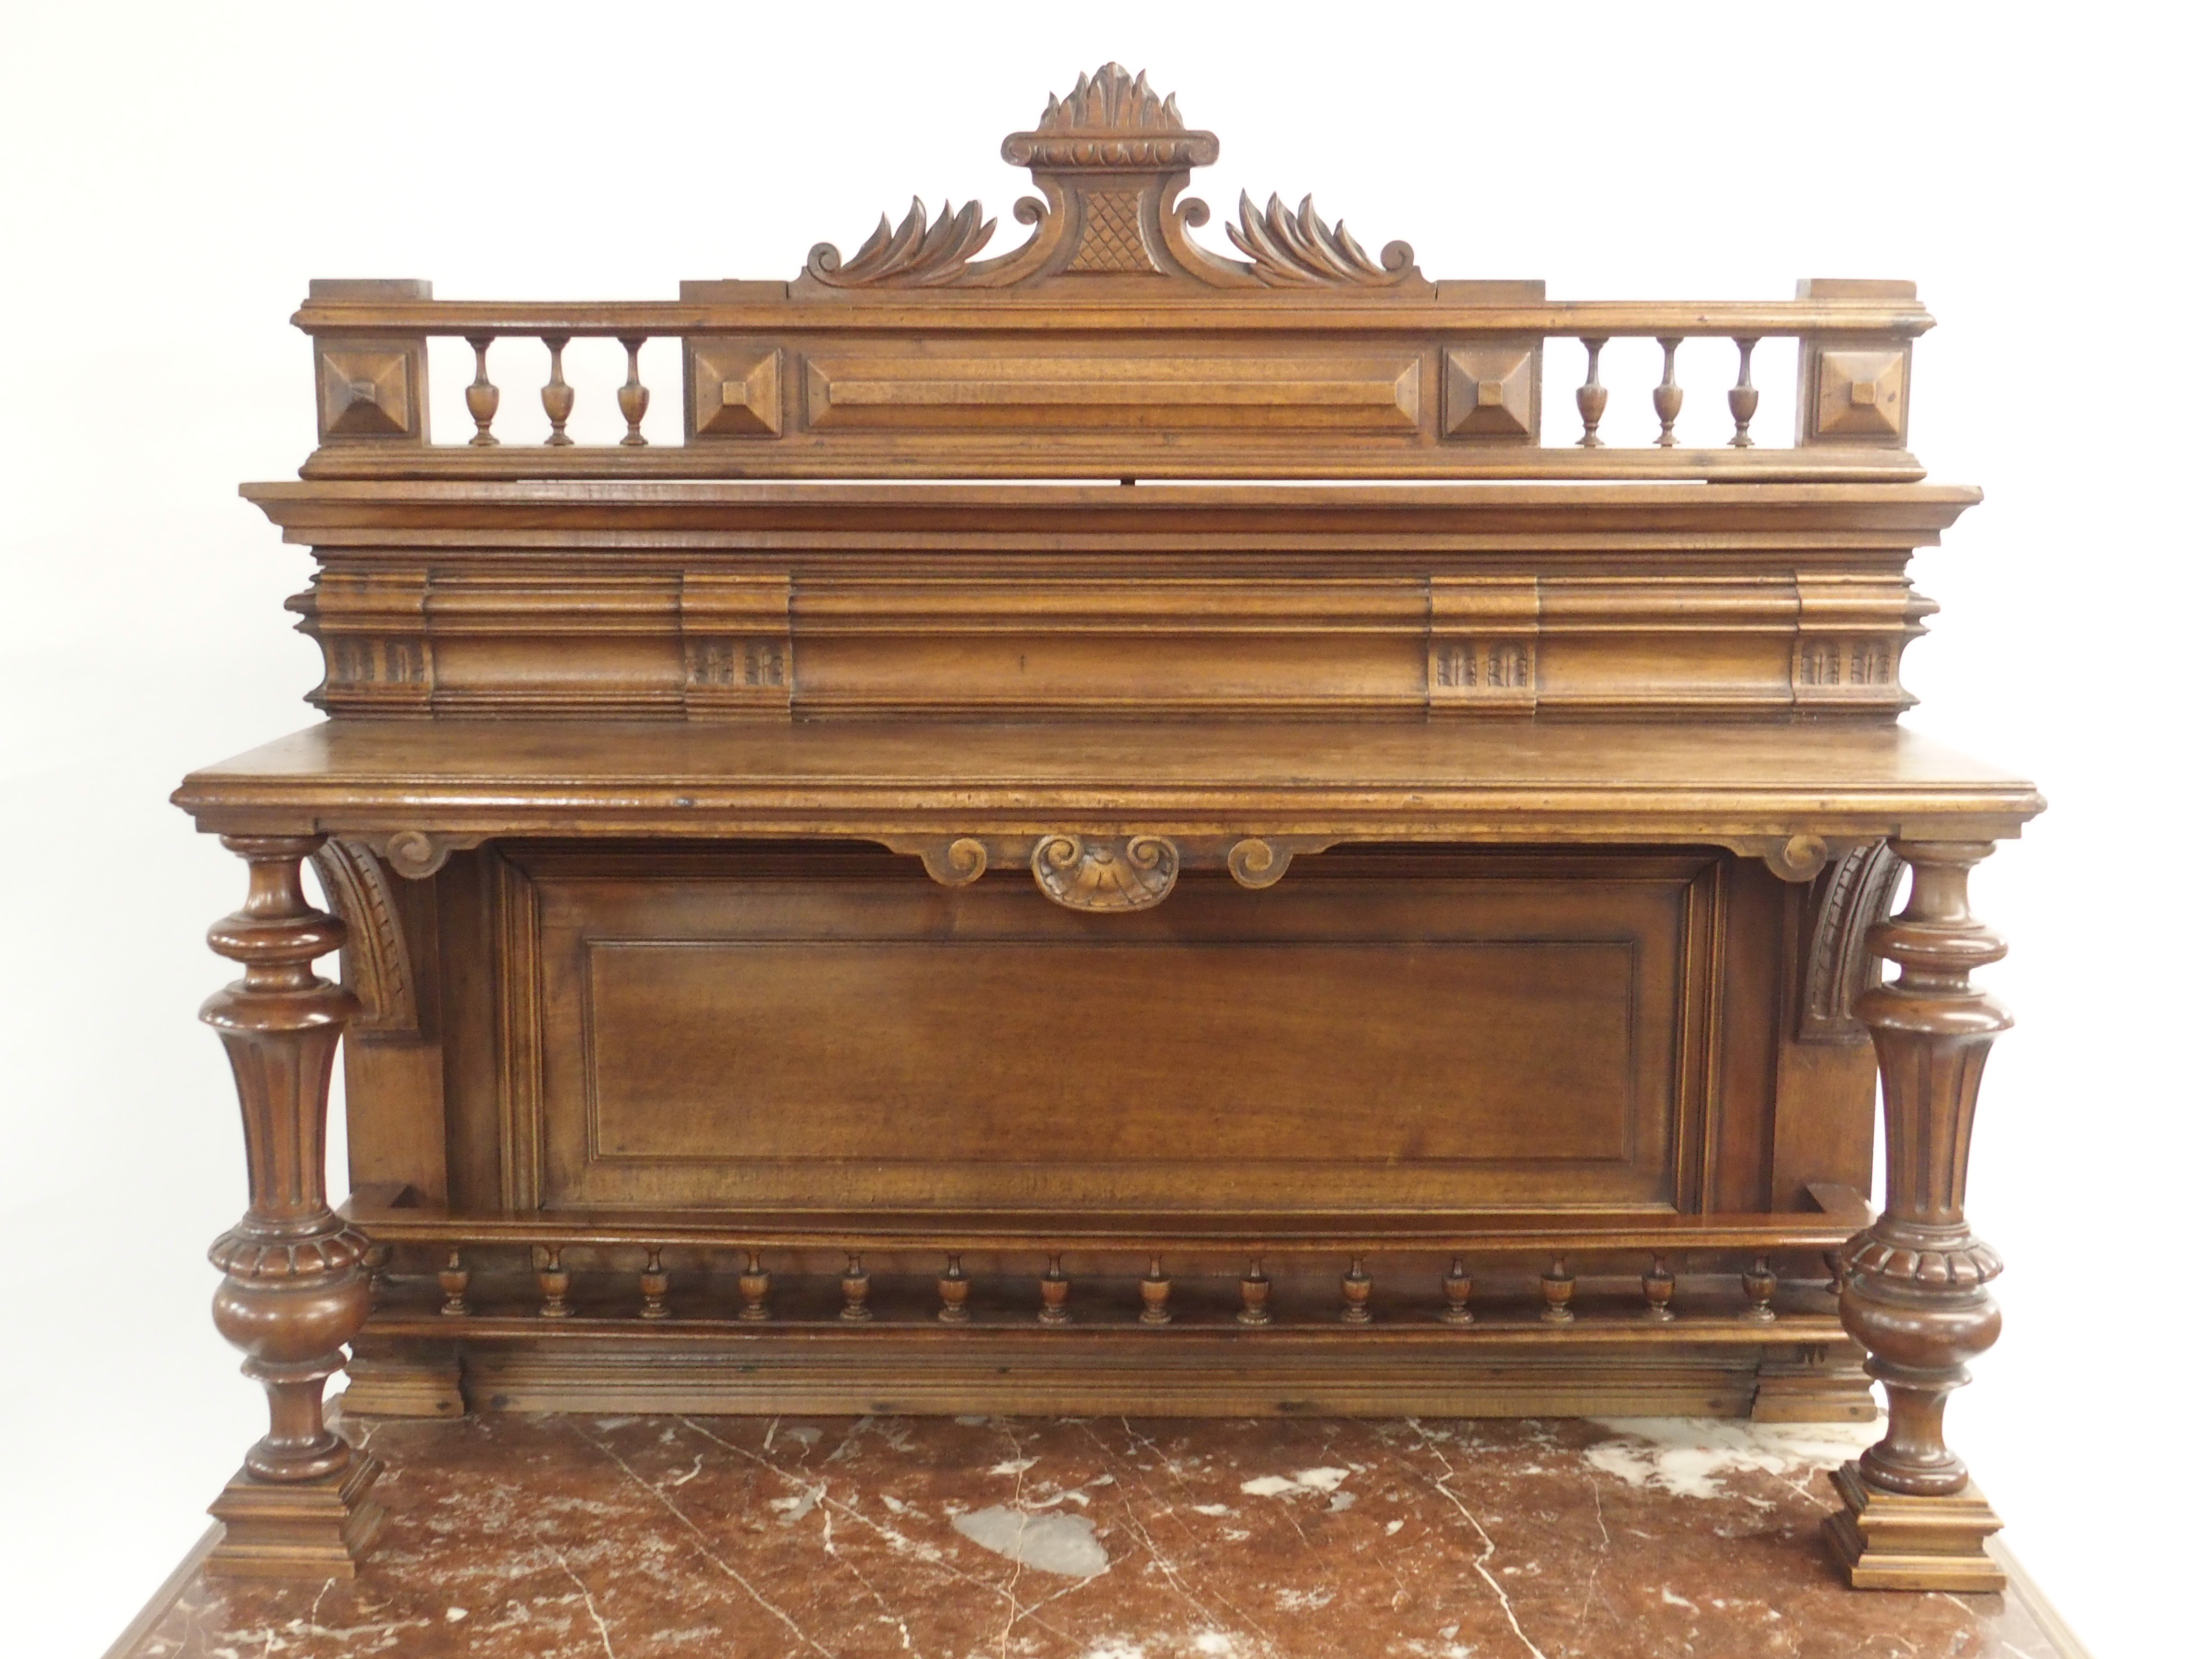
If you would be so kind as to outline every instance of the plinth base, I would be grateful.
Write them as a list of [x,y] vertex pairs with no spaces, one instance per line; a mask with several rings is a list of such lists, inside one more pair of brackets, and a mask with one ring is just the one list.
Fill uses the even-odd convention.
[[1830,1473],[1830,1479],[1846,1507],[1826,1516],[1826,1540],[1855,1589],[1966,1592],[2002,1592],[2007,1586],[2007,1573],[1984,1551],[1985,1541],[2003,1525],[1973,1485],[1950,1497],[1925,1498],[1895,1494],[1866,1484],[1856,1461]]
[[353,1578],[362,1556],[385,1516],[385,1509],[365,1496],[382,1469],[376,1460],[356,1451],[346,1469],[322,1480],[289,1483],[264,1480],[240,1468],[208,1511],[224,1525],[223,1534],[202,1569],[210,1576],[271,1578]]

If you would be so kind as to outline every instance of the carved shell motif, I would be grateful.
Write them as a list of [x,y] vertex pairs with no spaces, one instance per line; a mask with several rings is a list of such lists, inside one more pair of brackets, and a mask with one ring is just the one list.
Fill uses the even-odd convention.
[[1059,834],[1040,837],[1030,860],[1037,886],[1054,902],[1069,908],[1088,911],[1134,911],[1161,903],[1174,886],[1179,872],[1179,854],[1173,842],[1163,836],[1140,835],[1121,840]]

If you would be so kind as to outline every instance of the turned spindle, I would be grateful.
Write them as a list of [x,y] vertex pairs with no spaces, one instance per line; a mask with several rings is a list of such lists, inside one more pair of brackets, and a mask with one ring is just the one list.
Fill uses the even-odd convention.
[[845,1301],[839,1317],[848,1322],[860,1322],[871,1320],[873,1316],[867,1304],[870,1285],[869,1277],[863,1266],[860,1253],[848,1252],[848,1266],[841,1278],[841,1286]]
[[1607,403],[1607,392],[1600,380],[1599,356],[1607,340],[1603,337],[1582,340],[1589,356],[1586,381],[1576,390],[1576,402],[1583,426],[1583,434],[1578,441],[1579,447],[1594,447],[1602,445],[1597,428]]
[[550,355],[550,377],[541,393],[541,401],[552,428],[544,443],[550,447],[570,447],[575,441],[566,434],[565,426],[574,407],[575,392],[563,378],[562,353],[568,340],[567,336],[543,337]]
[[968,1303],[972,1280],[963,1267],[959,1254],[949,1254],[945,1267],[938,1281],[941,1304],[937,1316],[940,1322],[950,1324],[965,1323],[970,1318]]
[[1842,1292],[1842,1252],[1831,1250],[1823,1253],[1823,1260],[1829,1271],[1829,1279],[1825,1288],[1826,1295],[1839,1297]]
[[1040,1280],[1041,1305],[1036,1316],[1038,1322],[1048,1326],[1062,1326],[1070,1322],[1072,1316],[1066,1305],[1071,1283],[1061,1269],[1060,1255],[1053,1254],[1048,1258],[1047,1268]]
[[1141,1324],[1156,1327],[1169,1324],[1174,1317],[1168,1308],[1172,1287],[1170,1279],[1163,1273],[1160,1257],[1152,1256],[1148,1271],[1139,1284],[1143,1305],[1138,1319]]
[[476,359],[475,380],[467,386],[465,395],[467,408],[478,429],[468,441],[473,447],[496,446],[501,441],[492,434],[491,426],[500,402],[500,390],[488,376],[487,354],[494,336],[470,336],[467,342],[474,349]]
[[619,441],[623,447],[641,447],[648,443],[640,427],[650,399],[650,392],[639,378],[638,356],[644,341],[643,337],[622,337],[620,341],[628,355],[628,379],[617,392],[618,407],[627,423],[628,432]]
[[640,1276],[641,1304],[640,1317],[649,1321],[668,1318],[672,1311],[666,1299],[671,1279],[661,1265],[662,1246],[649,1246],[646,1264]]
[[561,1262],[564,1246],[546,1246],[544,1262],[536,1273],[543,1300],[538,1311],[540,1316],[550,1319],[566,1318],[573,1316],[574,1309],[567,1298],[573,1275]]
[[1544,1305],[1540,1316],[1544,1322],[1556,1324],[1571,1324],[1576,1319],[1571,1305],[1576,1282],[1569,1272],[1565,1256],[1554,1255],[1549,1272],[1541,1276],[1540,1282]]
[[1655,1322],[1672,1322],[1677,1316],[1670,1305],[1676,1289],[1675,1279],[1664,1255],[1653,1255],[1650,1269],[1642,1277],[1641,1285],[1646,1303],[1644,1317]]
[[1729,406],[1736,429],[1729,441],[1731,447],[1747,447],[1753,444],[1749,434],[1749,425],[1758,406],[1759,394],[1752,383],[1751,370],[1753,351],[1759,341],[1754,338],[1737,338],[1735,342],[1740,351],[1739,380],[1728,393]]
[[1364,1267],[1364,1257],[1354,1257],[1340,1282],[1343,1304],[1340,1312],[1340,1321],[1346,1324],[1364,1325],[1372,1322],[1373,1315],[1370,1304],[1373,1280]]
[[363,1497],[377,1470],[374,1460],[358,1456],[323,1420],[324,1388],[371,1311],[366,1239],[330,1210],[324,1187],[328,1085],[340,1036],[359,1006],[353,994],[315,974],[313,964],[343,943],[344,925],[306,902],[301,865],[322,845],[322,836],[224,836],[223,845],[248,863],[247,894],[243,908],[210,928],[210,947],[242,967],[242,975],[206,1000],[200,1016],[221,1037],[234,1073],[246,1144],[250,1202],[241,1219],[211,1246],[208,1258],[223,1274],[213,1301],[214,1322],[225,1338],[248,1355],[243,1369],[265,1392],[270,1430],[246,1455],[244,1468],[213,1508],[229,1529],[210,1563],[210,1571],[251,1571],[259,1562],[348,1576],[380,1511]]
[[738,1316],[740,1320],[750,1322],[765,1322],[772,1316],[768,1304],[771,1283],[770,1276],[762,1264],[762,1252],[748,1249],[746,1263],[738,1279],[742,1305]]
[[1445,1305],[1438,1316],[1442,1322],[1457,1327],[1474,1323],[1474,1316],[1468,1306],[1473,1289],[1473,1281],[1465,1270],[1462,1258],[1455,1256],[1443,1277],[1442,1285]]
[[1240,1282],[1241,1306],[1236,1316],[1237,1322],[1248,1327],[1267,1326],[1272,1322],[1273,1316],[1268,1304],[1272,1284],[1263,1273],[1261,1258],[1254,1257],[1250,1261],[1247,1273]]
[[1741,1317],[1753,1322],[1772,1323],[1778,1317],[1771,1304],[1778,1288],[1778,1279],[1771,1269],[1767,1256],[1762,1255],[1754,1258],[1752,1267],[1742,1276],[1742,1286],[1750,1304]]
[[1684,394],[1675,378],[1675,354],[1681,342],[1680,337],[1662,337],[1658,342],[1662,350],[1662,378],[1654,392],[1654,405],[1660,420],[1660,432],[1655,441],[1658,447],[1671,447],[1679,444],[1674,428],[1683,404]]
[[440,1311],[442,1316],[457,1317],[468,1315],[471,1311],[466,1297],[471,1279],[470,1272],[463,1264],[460,1250],[457,1248],[449,1250],[447,1264],[437,1273],[437,1281],[444,1297]]

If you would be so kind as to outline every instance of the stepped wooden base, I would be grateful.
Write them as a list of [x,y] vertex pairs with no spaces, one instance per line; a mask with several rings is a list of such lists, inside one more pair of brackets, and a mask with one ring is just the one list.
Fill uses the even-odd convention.
[[276,1578],[354,1577],[359,1561],[385,1516],[385,1509],[365,1495],[381,1471],[376,1460],[357,1452],[345,1469],[325,1480],[292,1483],[262,1480],[241,1469],[209,1510],[224,1525],[223,1537],[207,1559],[204,1571],[210,1576]]
[[1826,1517],[1825,1537],[1855,1589],[2002,1593],[2008,1581],[2005,1571],[1984,1550],[1985,1543],[2003,1524],[1973,1485],[1954,1496],[1916,1498],[1868,1486],[1855,1462],[1832,1472],[1830,1478],[1846,1507]]

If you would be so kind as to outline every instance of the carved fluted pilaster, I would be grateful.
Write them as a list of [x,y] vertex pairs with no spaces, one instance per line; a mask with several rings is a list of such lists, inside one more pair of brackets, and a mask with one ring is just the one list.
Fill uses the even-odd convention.
[[[240,1222],[211,1246],[210,1259],[225,1275],[213,1302],[217,1328],[247,1355],[244,1368],[268,1393],[270,1431],[246,1453],[245,1473],[217,1506],[254,1571],[273,1571],[269,1547],[235,1500],[240,1484],[330,1487],[306,1505],[331,1517],[330,1538],[300,1553],[299,1571],[330,1571],[332,1551],[347,1559],[366,1537],[368,1508],[357,1500],[366,1480],[349,1446],[323,1422],[322,1391],[370,1310],[370,1283],[362,1262],[368,1243],[328,1207],[323,1178],[328,1085],[337,1043],[358,1004],[351,994],[314,974],[313,963],[343,941],[344,925],[306,902],[301,863],[321,846],[321,836],[236,836],[223,843],[249,864],[246,903],[210,929],[211,948],[244,967],[243,976],[207,1000],[200,1016],[218,1032],[230,1060],[240,1105],[247,1160],[250,1206]],[[266,1492],[244,1504],[257,1517],[272,1509]]]
[[1884,1583],[1882,1528],[1885,1494],[1914,1505],[1915,1548],[1923,1555],[1943,1528],[1942,1500],[1956,1500],[1956,1526],[1943,1551],[1960,1558],[1943,1588],[1977,1587],[1995,1570],[1980,1551],[1996,1520],[1970,1490],[1966,1464],[1944,1443],[1942,1420],[1948,1395],[1969,1379],[1966,1363],[1996,1340],[2002,1316],[1986,1286],[2002,1269],[1997,1255],[1970,1231],[1963,1203],[1978,1089],[1991,1042],[2013,1021],[2000,1003],[1972,984],[1972,972],[2003,957],[2005,945],[1970,912],[1966,885],[1971,867],[1993,850],[1988,843],[1899,842],[1894,848],[1913,875],[1905,909],[1870,932],[1868,948],[1899,966],[1898,978],[1864,992],[1855,1008],[1875,1042],[1881,1081],[1887,1156],[1887,1206],[1873,1225],[1850,1240],[1840,1258],[1843,1325],[1869,1352],[1869,1371],[1884,1384],[1891,1411],[1887,1434],[1838,1480],[1850,1508],[1831,1521],[1858,1583]]

